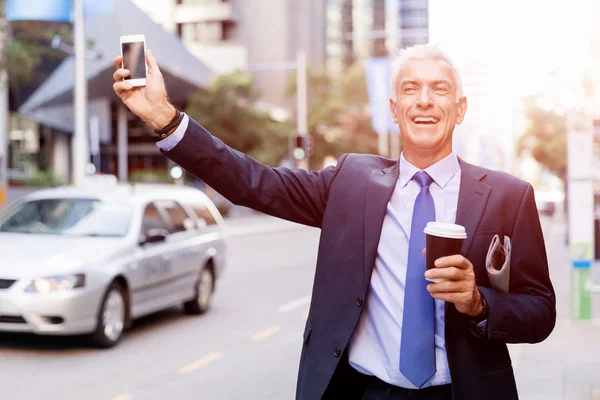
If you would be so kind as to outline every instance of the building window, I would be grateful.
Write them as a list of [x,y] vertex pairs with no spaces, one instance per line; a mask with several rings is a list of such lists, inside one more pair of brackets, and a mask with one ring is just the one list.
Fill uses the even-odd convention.
[[196,203],[191,205],[200,223],[205,226],[209,226],[216,225],[217,223],[214,217],[210,211],[205,204],[200,203]]
[[230,41],[235,39],[236,27],[236,26],[235,22],[231,21],[226,21],[222,22],[222,40],[225,41]]
[[416,19],[402,19],[401,24],[401,28],[404,29],[415,29],[420,28],[427,29],[428,27],[428,20],[426,19],[414,18]]
[[428,42],[428,36],[425,32],[423,35],[419,35],[403,36],[401,39],[401,47],[405,48],[408,47],[421,44],[424,44]]
[[170,229],[169,229],[171,233],[183,232],[187,230],[191,230],[192,225],[187,222],[191,218],[178,202],[171,200],[162,200],[156,202],[158,206],[164,210],[168,216],[171,223]]
[[201,22],[196,24],[196,36],[195,41],[201,43],[212,43],[221,41],[223,37],[223,26],[221,22],[214,22]]

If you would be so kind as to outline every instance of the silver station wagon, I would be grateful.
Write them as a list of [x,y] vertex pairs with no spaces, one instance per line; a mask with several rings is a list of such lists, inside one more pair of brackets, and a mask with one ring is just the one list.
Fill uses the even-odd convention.
[[216,207],[204,193],[194,188],[166,185],[94,184],[80,187],[62,187],[38,191],[21,199],[0,214],[0,331],[27,332],[44,335],[65,335],[88,334],[93,343],[101,348],[114,346],[134,319],[167,308],[183,304],[186,314],[201,314],[209,309],[216,282],[224,269],[225,239],[225,225]]

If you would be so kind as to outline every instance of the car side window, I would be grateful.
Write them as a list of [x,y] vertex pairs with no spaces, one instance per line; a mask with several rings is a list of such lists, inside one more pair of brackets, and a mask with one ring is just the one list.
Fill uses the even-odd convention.
[[197,217],[200,224],[205,226],[209,226],[216,225],[217,223],[214,217],[210,211],[205,204],[199,202],[191,204],[191,206],[195,213]]
[[152,203],[147,205],[144,211],[142,222],[142,226],[141,233],[144,234],[150,229],[164,229],[170,231],[168,224],[162,216],[159,210],[154,203]]
[[180,204],[175,201],[169,200],[164,200],[159,202],[160,205],[166,213],[171,222],[171,227],[170,231],[173,233],[182,232],[190,230],[193,228],[193,222],[190,217],[185,210]]

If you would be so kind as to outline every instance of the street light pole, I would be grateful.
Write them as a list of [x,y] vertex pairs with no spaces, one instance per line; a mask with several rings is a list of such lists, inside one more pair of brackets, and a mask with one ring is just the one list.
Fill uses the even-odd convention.
[[89,161],[89,156],[87,134],[86,118],[87,112],[87,82],[85,74],[85,46],[84,23],[83,0],[74,0],[74,36],[75,58],[75,76],[74,99],[75,127],[72,140],[72,183],[79,186],[85,178],[86,172],[86,167]]
[[[302,137],[306,136],[308,133],[307,100],[307,64],[306,53],[299,51],[297,54],[297,112],[297,134]],[[297,168],[308,170],[308,161],[306,156],[297,161]]]
[[[0,208],[2,208],[7,201],[8,179],[8,123],[9,111],[8,82],[7,71],[3,68],[0,72]],[[0,29],[0,54],[4,54],[4,48],[7,38],[7,32],[6,28],[7,22],[4,16],[0,22],[3,29]]]
[[[306,52],[298,51],[296,61],[289,61],[273,63],[258,63],[249,65],[247,69],[250,72],[284,71],[291,70],[296,70],[297,114],[297,121],[296,134],[299,136],[308,136],[308,108],[307,60]],[[305,155],[302,159],[296,162],[296,168],[308,169],[308,157]],[[292,153],[290,158],[294,159]]]

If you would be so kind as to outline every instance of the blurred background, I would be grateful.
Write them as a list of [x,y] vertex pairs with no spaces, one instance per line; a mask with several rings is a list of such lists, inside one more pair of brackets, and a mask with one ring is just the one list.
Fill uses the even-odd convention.
[[[319,231],[266,216],[234,205],[163,156],[157,149],[153,132],[123,106],[112,90],[113,59],[120,53],[119,36],[143,33],[161,68],[172,103],[229,145],[268,165],[321,170],[349,151],[398,158],[403,144],[389,117],[389,63],[403,47],[431,42],[446,50],[460,70],[469,105],[465,121],[454,131],[454,150],[468,162],[515,175],[533,184],[547,245],[551,275],[557,294],[558,327],[542,345],[510,345],[520,396],[525,399],[600,399],[600,275],[597,261],[600,257],[600,26],[600,5],[593,1],[357,0],[0,0],[0,68],[0,281],[45,278],[2,271],[5,265],[19,265],[20,255],[2,259],[2,253],[21,243],[31,251],[46,244],[27,245],[37,231],[16,237],[4,230],[28,201],[60,197],[57,191],[71,187],[70,198],[77,198],[79,188],[100,185],[104,194],[140,187],[187,187],[204,193],[228,242],[223,254],[226,269],[217,286],[210,312],[191,320],[174,307],[138,319],[118,347],[103,352],[89,347],[84,337],[35,335],[36,329],[13,329],[16,323],[31,324],[27,314],[6,313],[10,288],[0,288],[0,331],[20,331],[0,334],[0,381],[9,382],[6,399],[90,399],[293,398],[303,333],[309,305]],[[177,216],[159,205],[168,235],[176,234]],[[204,221],[202,215],[182,201],[186,220]],[[192,236],[203,236],[205,224],[186,228]],[[69,260],[73,241],[56,251]]]

